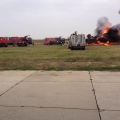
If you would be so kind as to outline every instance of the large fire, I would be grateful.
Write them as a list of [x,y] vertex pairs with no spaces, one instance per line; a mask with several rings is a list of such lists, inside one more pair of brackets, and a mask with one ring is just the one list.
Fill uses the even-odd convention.
[[110,22],[109,22],[107,17],[103,17],[99,19],[97,23],[97,28],[95,30],[96,35],[95,36],[91,36],[89,33],[87,36],[87,40],[86,38],[87,45],[91,44],[94,45],[98,45],[96,44],[102,45],[100,44],[107,46],[112,44],[119,43],[120,45],[120,24],[119,24],[112,26]]
[[105,27],[103,30],[102,29],[99,35],[96,39],[97,44],[108,46],[110,45],[110,40],[105,39],[104,35],[107,34],[110,28],[110,26]]

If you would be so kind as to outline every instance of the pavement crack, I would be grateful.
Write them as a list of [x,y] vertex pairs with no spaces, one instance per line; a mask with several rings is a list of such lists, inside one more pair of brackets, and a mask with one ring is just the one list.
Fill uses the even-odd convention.
[[38,82],[47,83],[45,82],[49,83],[47,82],[51,83],[53,82],[56,83],[54,82],[58,83],[67,82],[72,83],[77,82],[81,83],[79,82],[83,83],[81,82],[85,83],[89,83],[89,81],[24,81],[27,82],[25,83],[30,82],[28,83],[33,82],[35,83],[36,82],[40,83]]
[[96,111],[98,109],[93,109],[79,108],[74,108],[60,107],[51,107],[37,106],[23,106],[25,105],[17,106],[12,106],[0,105],[0,107],[8,107],[6,108],[11,107],[12,107],[16,108],[14,107],[19,108],[24,108],[22,107],[27,108],[36,108],[40,109],[38,108],[43,109],[69,109],[74,110],[72,109],[76,110],[80,110],[89,111],[87,110],[92,111]]
[[1,94],[0,93],[0,97],[9,91],[16,86],[21,83],[27,78],[34,74],[35,72],[31,74],[17,83],[4,92]]
[[118,112],[116,111],[120,112],[120,110],[113,110],[105,109],[101,109],[100,112],[108,111],[112,111],[111,112],[113,111]]
[[100,120],[102,120],[100,112],[100,110],[97,99],[94,86],[93,83],[93,82],[90,71],[89,70],[90,79],[92,86],[92,90],[94,94],[95,99],[97,108],[99,115]]
[[115,83],[120,84],[120,82],[100,82],[94,81],[94,83],[98,83],[102,84],[103,83],[108,83],[106,84],[111,83]]
[[[25,105],[17,106],[12,106],[4,105],[0,105],[0,107],[4,107],[9,108],[13,107],[14,108],[32,108],[45,109],[71,109],[78,110],[91,111],[95,111],[99,109],[93,109],[79,108],[74,108],[60,107],[51,107],[37,106],[23,106]],[[113,112],[111,111],[115,111],[118,112],[116,111],[120,112],[120,110],[116,110],[104,109],[100,109],[99,113],[100,112],[109,111]]]

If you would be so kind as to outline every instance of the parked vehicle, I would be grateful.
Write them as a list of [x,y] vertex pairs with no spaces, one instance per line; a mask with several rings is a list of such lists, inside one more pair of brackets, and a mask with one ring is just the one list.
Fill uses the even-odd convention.
[[[33,44],[32,38],[28,36],[24,36],[24,37],[0,37],[1,38],[1,41],[3,41],[3,42],[1,42],[1,44],[2,46],[5,46],[5,45],[8,46],[8,45],[12,45],[14,46],[16,45],[20,47],[20,46],[26,46],[30,44]],[[4,42],[4,43],[3,43]]]
[[77,34],[77,32],[76,32],[72,34],[71,35],[68,42],[68,48],[72,50],[77,49],[85,50],[86,43],[85,36],[84,34]]
[[55,44],[55,43],[57,40],[57,38],[45,38],[44,43],[44,45],[50,45]]
[[45,38],[44,45],[48,45],[59,44],[64,44],[65,42],[65,38],[60,37],[56,37],[54,38]]
[[8,41],[2,37],[0,37],[0,47],[7,47],[8,45]]

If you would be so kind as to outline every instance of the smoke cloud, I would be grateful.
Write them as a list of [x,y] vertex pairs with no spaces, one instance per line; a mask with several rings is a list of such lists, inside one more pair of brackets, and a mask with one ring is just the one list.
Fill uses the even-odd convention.
[[98,36],[101,32],[103,30],[111,27],[112,25],[109,21],[107,17],[102,17],[98,19],[97,24],[97,28],[95,30],[95,36]]
[[103,18],[99,18],[97,24],[98,29],[101,30],[105,29],[107,27],[111,27],[112,24],[110,23],[107,17],[101,17]]

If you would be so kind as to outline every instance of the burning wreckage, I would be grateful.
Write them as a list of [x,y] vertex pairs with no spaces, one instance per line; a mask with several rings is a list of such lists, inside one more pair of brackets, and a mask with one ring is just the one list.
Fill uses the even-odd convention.
[[95,36],[91,36],[91,34],[88,34],[87,37],[86,41],[87,45],[92,44],[102,44],[107,45],[116,43],[120,43],[120,24],[119,24],[112,26],[107,17],[103,17],[99,19],[97,23],[97,28],[95,30]]

